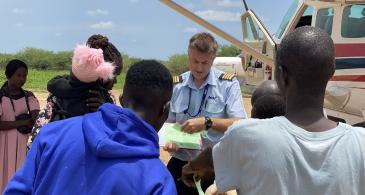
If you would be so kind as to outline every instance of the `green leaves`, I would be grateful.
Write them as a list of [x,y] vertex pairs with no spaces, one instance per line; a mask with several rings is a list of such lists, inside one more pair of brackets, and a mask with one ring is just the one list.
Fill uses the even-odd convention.
[[5,69],[6,64],[12,59],[16,58],[22,60],[27,64],[30,69],[47,70],[65,70],[70,68],[72,57],[72,51],[66,51],[56,52],[48,51],[41,49],[28,47],[20,51],[15,54],[0,54],[0,67]]

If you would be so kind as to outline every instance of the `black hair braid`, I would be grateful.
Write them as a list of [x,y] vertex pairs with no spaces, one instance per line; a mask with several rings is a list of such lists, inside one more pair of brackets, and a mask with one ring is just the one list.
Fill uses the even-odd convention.
[[103,54],[104,60],[109,62],[113,62],[113,63],[115,67],[114,74],[116,74],[116,75],[120,74],[123,67],[123,62],[121,53],[118,50],[112,43],[110,43],[107,37],[99,34],[95,35],[93,35],[87,40],[87,44],[92,48],[101,49],[103,50]]

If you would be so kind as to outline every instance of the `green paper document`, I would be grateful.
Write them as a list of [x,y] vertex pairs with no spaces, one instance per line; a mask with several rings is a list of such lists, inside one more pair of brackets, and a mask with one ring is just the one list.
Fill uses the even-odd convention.
[[201,136],[202,132],[190,134],[181,131],[181,125],[177,124],[169,123],[165,123],[159,132],[159,142],[160,146],[164,146],[166,142],[170,141],[176,144],[179,148],[194,149],[201,149]]

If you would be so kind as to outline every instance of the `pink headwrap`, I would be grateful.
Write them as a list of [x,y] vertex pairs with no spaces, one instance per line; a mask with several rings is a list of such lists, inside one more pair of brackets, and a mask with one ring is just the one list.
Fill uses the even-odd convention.
[[79,45],[74,49],[74,54],[72,60],[72,72],[76,78],[83,82],[88,83],[93,82],[100,78],[104,80],[109,80],[113,79],[114,75],[113,73],[115,68],[112,63],[104,61],[103,52],[101,49],[97,49],[91,48],[86,45]]

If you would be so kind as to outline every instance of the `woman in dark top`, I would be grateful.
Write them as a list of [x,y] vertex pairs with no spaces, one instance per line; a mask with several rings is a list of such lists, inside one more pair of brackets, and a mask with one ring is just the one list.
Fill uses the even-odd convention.
[[72,63],[70,75],[57,76],[49,81],[47,85],[47,88],[50,94],[47,100],[47,104],[45,109],[41,111],[34,127],[31,137],[28,142],[28,149],[42,126],[49,122],[55,121],[77,116],[83,115],[87,113],[96,111],[103,103],[115,103],[113,97],[110,92],[116,82],[116,77],[121,73],[123,64],[121,55],[117,48],[111,43],[109,42],[107,37],[100,35],[92,35],[87,41],[85,45],[80,45],[75,48]]

